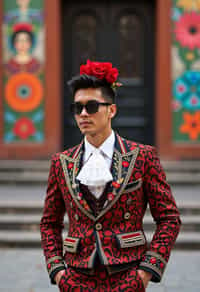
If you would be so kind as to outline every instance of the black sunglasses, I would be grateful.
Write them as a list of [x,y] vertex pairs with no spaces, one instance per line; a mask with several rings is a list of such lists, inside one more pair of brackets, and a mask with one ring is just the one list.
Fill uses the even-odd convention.
[[83,109],[84,108],[85,108],[88,114],[93,114],[97,112],[98,112],[99,108],[100,105],[104,106],[108,106],[112,104],[110,103],[99,102],[95,100],[91,100],[84,104],[83,104],[79,102],[72,103],[70,106],[70,109],[73,114],[77,114],[80,115]]

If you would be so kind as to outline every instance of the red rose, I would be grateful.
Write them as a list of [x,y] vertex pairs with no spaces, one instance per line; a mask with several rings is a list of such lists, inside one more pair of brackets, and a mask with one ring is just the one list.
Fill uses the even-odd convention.
[[80,74],[85,74],[89,75],[94,76],[99,79],[106,79],[107,82],[111,84],[115,82],[117,79],[118,75],[118,71],[117,69],[112,67],[112,63],[108,62],[92,62],[89,60],[87,60],[87,63],[83,65],[80,66]]
[[102,79],[106,78],[107,73],[108,73],[110,69],[111,71],[112,66],[111,63],[107,63],[93,62],[91,68],[92,74],[96,77],[100,79]]
[[112,68],[111,71],[110,69],[106,76],[106,78],[107,82],[112,84],[113,83],[117,80],[118,74],[118,70],[116,68]]
[[90,65],[88,64],[84,65],[81,65],[80,68],[80,73],[81,75],[84,74],[90,75],[92,73],[91,70]]
[[160,263],[160,267],[161,269],[164,268],[164,264],[162,263]]

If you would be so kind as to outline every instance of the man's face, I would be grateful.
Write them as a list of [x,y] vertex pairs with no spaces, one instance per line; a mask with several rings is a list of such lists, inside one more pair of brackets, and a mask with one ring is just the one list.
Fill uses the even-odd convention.
[[[78,126],[80,130],[84,135],[93,137],[100,134],[103,137],[107,137],[109,134],[111,130],[111,120],[114,115],[115,115],[116,111],[116,106],[117,105],[113,104],[109,106],[99,106],[98,112],[89,115],[84,107],[82,111],[80,114],[75,114],[75,118]],[[87,89],[81,89],[77,91],[74,97],[74,102],[79,102],[85,105],[88,101],[93,100],[95,100],[99,102],[107,102],[103,97],[100,89],[89,88]]]

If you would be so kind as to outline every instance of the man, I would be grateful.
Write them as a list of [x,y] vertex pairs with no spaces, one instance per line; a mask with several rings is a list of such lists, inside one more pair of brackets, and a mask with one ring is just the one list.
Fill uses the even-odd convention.
[[[51,281],[58,284],[60,291],[101,291],[108,292],[133,291],[137,292],[144,291],[150,281],[159,282],[161,278],[180,227],[179,213],[154,148],[147,145],[142,145],[125,139],[112,131],[111,122],[117,111],[115,101],[115,88],[120,85],[117,82],[117,69],[112,67],[111,63],[88,62],[81,66],[80,75],[73,78],[69,83],[74,100],[71,109],[75,115],[76,122],[84,137],[80,145],[57,154],[53,157],[50,172],[47,193],[41,225],[42,244]],[[155,233],[149,247],[143,231],[142,223],[148,202],[153,217],[157,225]],[[63,218],[66,211],[69,219],[68,236],[62,241]]]

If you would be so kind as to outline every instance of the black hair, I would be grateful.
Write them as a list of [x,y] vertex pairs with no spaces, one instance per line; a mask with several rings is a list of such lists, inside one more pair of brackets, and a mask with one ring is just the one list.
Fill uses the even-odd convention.
[[81,74],[83,75],[78,75],[74,77],[69,81],[67,83],[72,93],[73,98],[74,97],[77,90],[82,89],[92,88],[96,89],[100,89],[103,97],[107,102],[115,103],[115,99],[116,95],[115,92],[109,83],[104,79],[103,80],[99,79],[94,76],[87,75],[85,74]]
[[33,33],[26,30],[21,30],[14,32],[11,38],[11,42],[13,47],[14,47],[14,45],[17,35],[21,33],[26,33],[28,35],[31,42],[31,46],[33,46],[34,41],[34,37]]

